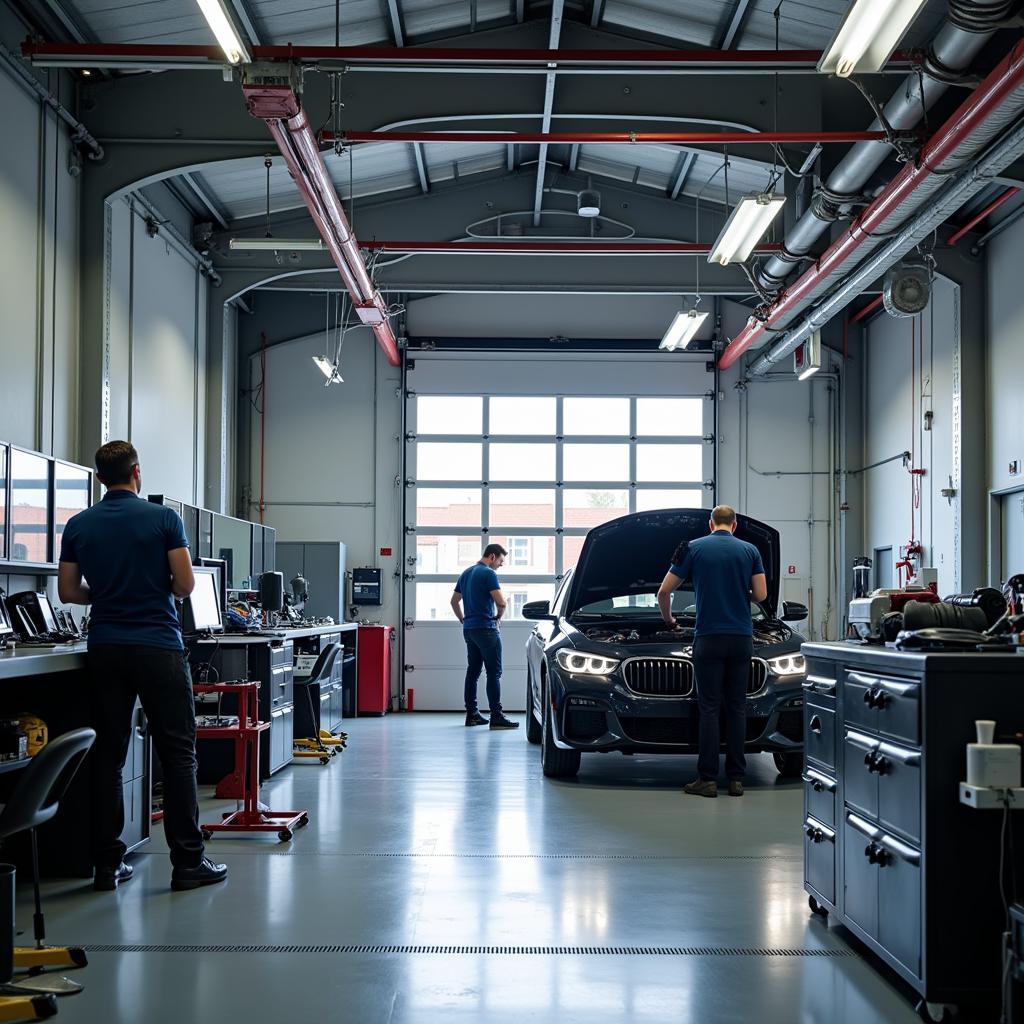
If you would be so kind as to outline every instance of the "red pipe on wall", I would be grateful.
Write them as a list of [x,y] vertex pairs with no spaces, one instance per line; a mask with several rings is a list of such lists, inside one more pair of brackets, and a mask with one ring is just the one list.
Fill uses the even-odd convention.
[[1010,187],[1003,193],[972,218],[952,235],[948,240],[950,246],[954,246],[979,223],[1010,199],[1017,195],[1020,190],[1016,187]]
[[882,305],[883,301],[883,296],[879,295],[849,318],[849,323],[857,323],[864,319],[872,312]]
[[[740,131],[700,132],[607,132],[589,133],[567,132],[563,133],[472,131],[349,131],[338,137],[342,143],[438,143],[510,145],[515,144],[678,144],[683,145],[852,143],[866,141],[884,141],[887,137],[884,131],[746,132]],[[328,130],[319,135],[323,143],[335,142],[335,135]]]
[[886,220],[899,210],[912,194],[937,173],[933,168],[939,168],[966,139],[984,123],[1012,92],[1024,84],[1024,41],[1020,41],[1006,56],[925,145],[918,160],[907,164],[890,185],[793,285],[777,300],[766,319],[746,326],[726,348],[719,360],[720,369],[726,369],[737,361],[763,333],[765,328],[785,315],[794,315],[819,282],[841,267]]

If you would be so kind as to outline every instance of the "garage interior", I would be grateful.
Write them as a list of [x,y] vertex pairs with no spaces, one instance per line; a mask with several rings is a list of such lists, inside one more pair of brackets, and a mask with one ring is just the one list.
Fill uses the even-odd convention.
[[[261,767],[224,788],[233,764],[216,722],[198,735],[200,811],[209,856],[229,865],[228,883],[189,894],[168,890],[159,780],[141,710],[124,778],[131,885],[93,892],[84,775],[39,836],[47,938],[83,947],[89,965],[64,971],[85,990],[44,1005],[0,993],[0,1019],[149,1020],[572,1021],[1024,1022],[1024,799],[1019,766],[1024,737],[1024,455],[1018,412],[1024,385],[1024,301],[1015,261],[1024,251],[1024,42],[1021,0],[214,0],[4,0],[0,5],[0,222],[0,597],[0,803],[12,800],[39,718],[52,738],[86,721],[83,616],[34,629],[39,592],[56,608],[60,538],[71,516],[102,500],[93,453],[114,438],[136,446],[148,499],[180,514],[194,559],[211,563],[225,634],[185,636],[200,714],[221,716],[224,681],[260,680]],[[611,523],[724,504],[769,528],[775,624],[806,644],[786,702],[776,661],[750,693],[744,799],[690,799],[697,750],[659,752],[683,719],[622,719],[637,690],[622,682],[606,707],[548,679],[559,634],[588,543]],[[505,548],[502,704],[519,729],[507,733],[463,727],[466,650],[449,598],[489,542]],[[33,876],[23,836],[5,839],[0,859],[16,864],[15,944],[32,944]],[[217,832],[261,780],[262,807],[297,810],[257,836]],[[598,725],[566,772],[571,703],[598,708]],[[684,699],[671,701],[697,730],[690,662]]]

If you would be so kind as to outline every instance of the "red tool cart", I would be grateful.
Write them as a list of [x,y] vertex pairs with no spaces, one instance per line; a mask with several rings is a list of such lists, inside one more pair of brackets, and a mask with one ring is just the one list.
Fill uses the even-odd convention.
[[391,653],[395,634],[394,627],[387,625],[360,625],[358,636],[358,714],[383,716],[390,709]]
[[214,684],[193,684],[194,693],[216,693],[237,695],[238,725],[197,726],[197,737],[205,739],[230,739],[235,743],[235,761],[233,771],[222,779],[216,789],[216,797],[242,800],[243,808],[226,814],[220,822],[200,825],[204,839],[210,839],[216,832],[239,833],[276,833],[282,842],[291,841],[295,829],[307,825],[309,820],[307,811],[274,811],[263,808],[259,800],[260,784],[260,734],[270,729],[270,723],[258,721],[257,681]]

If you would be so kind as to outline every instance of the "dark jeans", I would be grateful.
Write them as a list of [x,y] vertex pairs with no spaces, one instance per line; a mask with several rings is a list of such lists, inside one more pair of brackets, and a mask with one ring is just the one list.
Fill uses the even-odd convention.
[[490,714],[492,718],[499,716],[502,710],[500,700],[500,679],[502,671],[502,646],[499,630],[485,628],[463,630],[467,648],[468,665],[465,682],[465,705],[467,712],[477,712],[477,684],[482,668],[486,667],[486,690]]
[[120,837],[124,827],[122,772],[131,740],[132,714],[137,696],[141,702],[163,771],[165,833],[173,866],[197,867],[203,857],[204,845],[198,821],[198,803],[196,783],[195,720],[190,671],[182,651],[140,646],[97,645],[89,648],[88,657],[93,724],[98,736],[93,748],[94,760],[95,800],[93,826],[93,856],[96,867],[117,867],[127,850]]
[[700,714],[698,773],[702,780],[716,780],[719,770],[720,738],[720,711],[724,703],[726,736],[726,775],[731,780],[741,780],[745,774],[746,694],[753,652],[752,638],[740,635],[699,636],[694,642],[693,659]]

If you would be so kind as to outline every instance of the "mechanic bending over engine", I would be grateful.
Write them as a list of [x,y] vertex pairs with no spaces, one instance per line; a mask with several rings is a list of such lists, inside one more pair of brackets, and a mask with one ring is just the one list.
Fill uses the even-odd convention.
[[760,602],[767,598],[767,583],[762,559],[756,547],[734,536],[737,524],[735,509],[721,504],[713,509],[709,523],[710,535],[678,546],[658,593],[658,603],[665,623],[679,628],[671,610],[671,594],[686,580],[691,581],[696,595],[696,622],[692,656],[700,710],[698,778],[684,787],[686,794],[717,798],[720,746],[719,710],[724,701],[726,716],[726,769],[729,796],[743,796],[746,694],[753,652],[751,601]]

